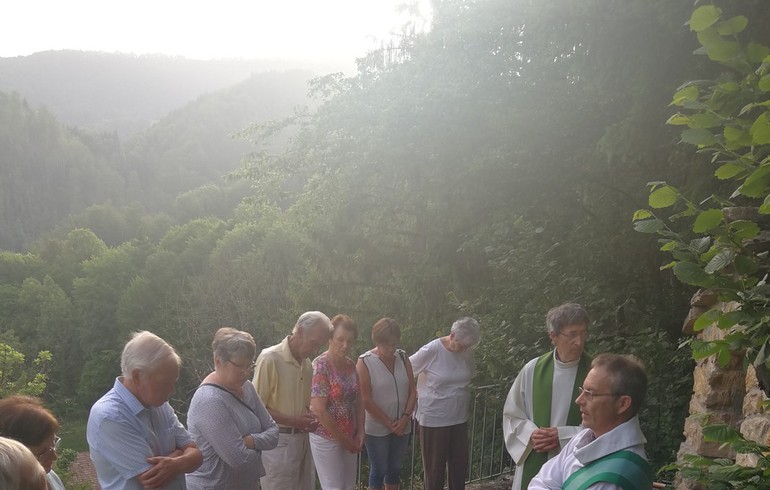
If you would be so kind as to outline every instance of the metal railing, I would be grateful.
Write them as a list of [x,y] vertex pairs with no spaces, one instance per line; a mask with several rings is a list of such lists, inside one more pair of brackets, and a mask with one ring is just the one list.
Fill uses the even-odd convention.
[[[505,447],[502,429],[502,411],[507,393],[503,385],[488,385],[471,388],[471,415],[468,422],[469,434],[469,463],[466,484],[494,478],[513,471],[513,464]],[[415,429],[412,434],[401,474],[402,488],[412,490],[422,489],[422,477],[423,471],[420,457],[419,438],[415,437]],[[358,489],[368,489],[368,461],[361,455],[358,459]]]

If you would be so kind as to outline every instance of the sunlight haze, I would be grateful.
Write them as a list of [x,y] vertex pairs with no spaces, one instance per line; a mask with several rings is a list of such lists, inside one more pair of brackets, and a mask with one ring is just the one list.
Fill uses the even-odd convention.
[[[198,59],[233,58],[278,58],[320,60],[349,60],[361,56],[387,38],[407,19],[407,15],[398,13],[397,8],[404,0],[283,0],[246,2],[241,0],[225,0],[218,2],[194,0],[137,0],[130,2],[95,0],[73,0],[66,2],[55,0],[31,0],[22,2],[11,2],[4,6],[2,28],[0,32],[0,57],[24,56],[41,51],[66,49],[143,54],[163,54]],[[422,17],[428,16],[429,1],[419,0]]]

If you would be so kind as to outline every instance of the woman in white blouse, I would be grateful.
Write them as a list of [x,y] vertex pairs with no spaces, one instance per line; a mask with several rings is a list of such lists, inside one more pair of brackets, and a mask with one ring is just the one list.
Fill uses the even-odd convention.
[[396,321],[390,318],[382,318],[376,322],[372,329],[371,337],[375,347],[360,356],[356,367],[360,382],[362,399],[366,410],[365,421],[365,443],[370,463],[369,490],[398,490],[400,482],[400,472],[411,431],[411,416],[416,403],[416,391],[412,367],[403,350],[398,349],[400,338],[400,328]]
[[460,490],[464,488],[468,463],[468,445],[467,426],[469,399],[469,384],[475,372],[473,348],[480,338],[479,325],[475,319],[465,317],[454,322],[449,335],[431,341],[410,357],[417,383],[418,403],[416,417],[419,424],[419,433],[424,474],[424,490],[443,490],[445,475],[448,469],[448,490]]

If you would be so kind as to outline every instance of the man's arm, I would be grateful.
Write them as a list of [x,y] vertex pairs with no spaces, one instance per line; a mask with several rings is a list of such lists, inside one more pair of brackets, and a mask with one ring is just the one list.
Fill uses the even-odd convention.
[[139,480],[142,485],[148,489],[152,490],[162,488],[179,475],[193,472],[201,465],[203,460],[201,453],[193,441],[184,447],[178,449],[166,456],[158,456],[147,458],[147,462],[153,467],[138,476]]

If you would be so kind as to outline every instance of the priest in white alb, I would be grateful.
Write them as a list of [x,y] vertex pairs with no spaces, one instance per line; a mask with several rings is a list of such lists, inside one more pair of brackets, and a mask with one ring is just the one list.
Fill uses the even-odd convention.
[[574,401],[579,394],[578,390],[590,369],[591,359],[584,351],[589,321],[587,312],[580,304],[566,303],[551,309],[546,316],[546,328],[554,349],[528,362],[516,378],[507,397],[503,414],[503,427],[506,446],[516,466],[512,490],[526,490],[531,479],[535,476],[546,461],[556,455],[582,428],[580,410]]

